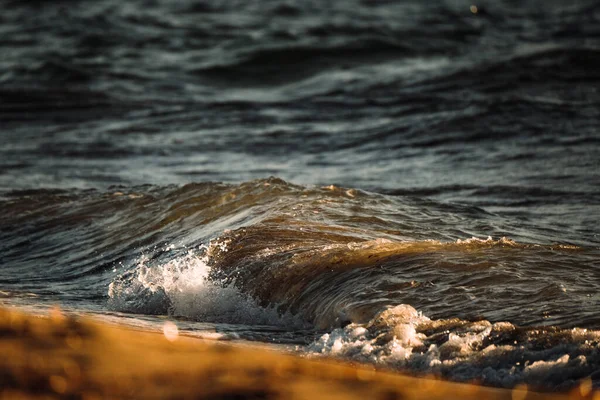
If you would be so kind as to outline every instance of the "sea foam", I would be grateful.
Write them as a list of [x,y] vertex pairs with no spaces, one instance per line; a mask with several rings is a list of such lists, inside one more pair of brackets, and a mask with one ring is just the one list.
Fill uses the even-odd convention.
[[211,280],[209,276],[210,270],[207,253],[203,248],[196,250],[189,250],[183,255],[162,263],[155,262],[144,256],[139,259],[136,266],[113,280],[108,289],[108,307],[117,311],[147,314],[166,314],[205,322],[256,325],[269,325],[291,327],[302,327],[304,323],[289,315],[279,315],[275,306],[261,307],[251,298],[240,292],[233,283],[227,284]]
[[599,387],[596,366],[600,364],[600,332],[582,329],[532,328],[519,328],[508,322],[492,323],[486,320],[473,322],[456,319],[442,320],[431,320],[408,305],[400,305],[381,312],[367,324],[351,324],[323,335],[306,348],[311,356],[324,355],[387,367],[419,374],[432,374],[457,381],[475,382],[502,387],[512,387],[522,383],[542,388],[564,389],[572,387],[585,379],[593,383],[594,387]]

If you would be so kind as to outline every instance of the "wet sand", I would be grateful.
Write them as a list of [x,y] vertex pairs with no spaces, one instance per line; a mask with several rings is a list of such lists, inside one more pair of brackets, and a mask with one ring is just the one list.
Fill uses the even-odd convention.
[[163,333],[140,331],[81,318],[66,316],[56,309],[46,317],[29,315],[0,308],[0,387],[2,399],[34,398],[103,399],[145,398],[164,399],[435,399],[600,399],[600,393],[591,393],[591,382],[585,382],[569,393],[537,393],[522,387],[511,390],[492,388],[469,384],[452,383],[434,379],[417,378],[326,360],[310,360],[265,349],[259,346],[245,346],[178,335],[173,324],[167,322]]

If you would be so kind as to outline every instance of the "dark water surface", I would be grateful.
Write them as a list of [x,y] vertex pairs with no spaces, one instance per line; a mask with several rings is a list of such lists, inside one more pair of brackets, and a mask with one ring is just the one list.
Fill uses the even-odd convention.
[[595,1],[432,1],[78,1],[0,1],[0,302],[29,308],[57,303],[73,312],[91,312],[113,319],[158,327],[167,315],[189,332],[215,331],[227,337],[296,344],[302,354],[327,354],[417,373],[433,373],[453,379],[510,387],[522,382],[546,388],[564,389],[587,377],[600,387],[600,142],[600,5]]

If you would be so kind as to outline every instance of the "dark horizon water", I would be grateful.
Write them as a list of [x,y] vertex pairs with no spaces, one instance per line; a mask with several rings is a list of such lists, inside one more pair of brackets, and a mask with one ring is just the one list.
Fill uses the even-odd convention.
[[173,318],[185,332],[296,345],[301,355],[325,354],[400,370],[506,387],[524,382],[541,388],[565,389],[588,377],[599,388],[600,346],[600,7],[596,1],[512,1],[478,2],[439,0],[431,2],[345,1],[79,1],[67,2],[0,1],[0,248],[0,302],[30,309],[58,304],[74,313],[91,313],[127,323],[156,327],[166,318]]

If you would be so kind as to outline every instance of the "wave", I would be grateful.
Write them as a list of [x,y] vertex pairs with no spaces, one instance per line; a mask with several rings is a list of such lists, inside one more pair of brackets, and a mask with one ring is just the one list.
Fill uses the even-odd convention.
[[[427,188],[408,188],[392,190],[382,190],[385,194],[397,196],[418,196],[422,197],[453,193],[461,193],[471,198],[478,198],[478,205],[491,205],[498,204],[516,206],[554,204],[571,204],[581,202],[581,203],[598,204],[600,201],[598,194],[590,191],[583,191],[563,190],[556,188],[547,188],[535,186],[501,185],[490,185],[486,186],[476,185],[442,185],[437,187]],[[523,157],[532,157],[532,155],[523,155]],[[489,197],[490,200],[481,200]]]
[[[299,223],[285,227],[264,223],[234,231],[219,238],[228,242],[227,252],[213,251],[211,277],[225,283],[232,284],[264,306],[276,304],[279,310],[299,315],[319,328],[326,329],[351,323],[364,323],[383,308],[396,304],[411,304],[435,317],[454,316],[464,318],[484,317],[491,320],[507,320],[527,325],[560,322],[563,316],[547,314],[542,302],[570,308],[566,290],[547,291],[548,285],[561,280],[565,270],[577,270],[582,267],[578,253],[580,248],[561,245],[556,247],[523,244],[507,239],[472,239],[446,243],[431,240],[403,242],[383,239],[357,241],[352,229]],[[551,264],[548,257],[560,260],[560,270],[547,271],[547,279],[538,275],[535,265],[543,258]],[[522,308],[509,305],[524,304],[539,293],[541,307],[524,315]],[[572,322],[589,324],[599,319],[587,314]]]
[[259,48],[245,54],[240,54],[235,62],[230,64],[196,69],[190,72],[209,79],[213,82],[221,81],[230,85],[234,84],[253,85],[287,83],[306,78],[319,72],[332,68],[339,68],[341,64],[346,67],[378,62],[406,56],[411,54],[410,50],[405,46],[391,39],[373,38],[367,38],[327,47],[313,46],[291,46],[268,48]]
[[[33,293],[43,299],[101,305],[115,311],[152,315],[168,315],[193,321],[275,327],[280,330],[303,330],[302,343],[314,341],[306,350],[415,371],[426,371],[460,380],[480,379],[486,383],[509,386],[521,382],[545,385],[570,385],[597,365],[594,351],[600,320],[597,304],[600,249],[561,243],[519,240],[521,221],[511,221],[476,207],[443,203],[413,196],[387,195],[336,186],[306,187],[271,178],[237,184],[203,183],[174,186],[113,187],[107,192],[92,190],[30,190],[5,193],[0,200],[0,260],[5,267],[0,272],[0,281],[8,293]],[[566,336],[564,345],[555,342]]]
[[[562,47],[547,47],[535,48],[503,58],[473,64],[458,71],[415,84],[415,86],[423,88],[431,87],[433,90],[440,91],[469,88],[478,90],[484,93],[491,94],[503,92],[514,92],[514,88],[520,88],[520,92],[526,92],[523,88],[541,85],[546,91],[548,82],[573,85],[580,83],[588,84],[599,79],[600,52],[597,48],[575,47],[566,48]],[[475,78],[485,76],[486,80]],[[564,107],[568,102],[560,103]],[[593,95],[589,99],[596,99]]]
[[72,88],[68,89],[39,85],[43,88],[30,87],[26,88],[22,86],[12,88],[6,84],[0,91],[0,104],[2,108],[0,114],[6,123],[22,124],[25,120],[31,122],[34,115],[36,123],[42,121],[51,121],[55,123],[82,121],[89,118],[104,117],[115,112],[115,101],[101,92],[95,92],[88,89]]
[[[309,357],[326,355],[419,374],[434,375],[454,380],[509,387],[524,383],[533,388],[565,390],[586,379],[594,384],[599,363],[600,331],[531,324],[524,326],[502,320],[502,313],[465,316],[455,310],[476,306],[479,301],[474,290],[457,309],[453,308],[452,294],[437,296],[434,305],[453,317],[431,319],[404,301],[424,305],[410,292],[421,291],[432,297],[440,284],[435,275],[449,273],[430,257],[438,252],[455,269],[461,266],[468,275],[461,274],[451,291],[460,288],[503,285],[512,277],[477,273],[495,268],[491,254],[508,254],[511,259],[521,251],[532,252],[535,259],[550,253],[576,254],[585,250],[576,246],[543,246],[518,243],[505,238],[499,240],[471,238],[450,243],[432,241],[403,243],[380,239],[373,241],[351,242],[351,231],[340,227],[329,227],[325,237],[329,245],[319,245],[313,236],[324,232],[323,227],[299,224],[300,233],[263,226],[259,229],[240,228],[215,240],[204,250],[193,250],[166,263],[157,262],[144,258],[110,284],[108,305],[113,310],[149,314],[168,314],[198,321],[277,326],[290,330],[316,327],[315,333],[327,331],[302,350]],[[543,306],[559,302],[568,290],[563,286],[549,285],[528,293],[514,305],[517,316],[521,314],[527,302]],[[522,286],[536,284],[522,282],[527,278],[515,271]],[[414,279],[416,273],[429,275],[431,280]],[[509,298],[514,302],[520,290],[515,287]],[[465,267],[461,264],[470,258],[478,260]],[[505,298],[492,305],[496,309],[506,302]],[[391,274],[390,269],[403,267]]]

